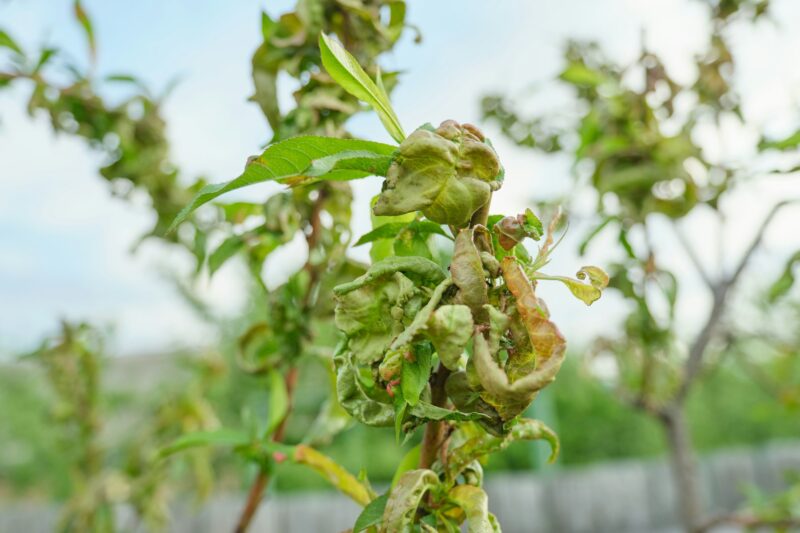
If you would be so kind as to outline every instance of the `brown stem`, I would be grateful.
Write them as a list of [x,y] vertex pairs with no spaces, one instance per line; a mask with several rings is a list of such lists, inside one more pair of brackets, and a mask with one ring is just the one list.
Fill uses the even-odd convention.
[[[235,533],[243,533],[247,531],[254,517],[262,498],[262,496],[269,480],[269,475],[266,469],[261,468],[258,473],[249,491],[245,505],[235,528]],[[285,430],[287,420],[291,411],[293,394],[297,379],[297,367],[291,367],[287,373],[285,379],[285,384],[287,393],[288,403],[286,414],[281,422],[272,436],[273,442],[279,442],[283,441]]]
[[[419,468],[427,469],[430,468],[446,439],[445,428],[445,423],[442,421],[430,421],[426,426],[421,447]],[[432,377],[431,382],[431,403],[438,407],[444,407],[447,400],[445,388],[445,384],[450,372],[447,368],[440,364],[439,368]]]

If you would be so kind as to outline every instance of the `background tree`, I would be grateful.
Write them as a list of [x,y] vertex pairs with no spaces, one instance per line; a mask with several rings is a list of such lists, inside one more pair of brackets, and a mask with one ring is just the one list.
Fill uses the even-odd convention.
[[[579,247],[582,254],[597,235],[614,232],[622,257],[612,266],[610,287],[632,304],[621,335],[601,338],[595,351],[615,357],[619,373],[618,390],[629,403],[651,415],[662,424],[668,442],[683,523],[687,530],[696,530],[702,524],[704,511],[695,458],[685,415],[686,400],[698,380],[718,360],[725,346],[722,320],[732,303],[731,297],[771,223],[789,200],[776,204],[756,230],[751,243],[741,257],[731,263],[721,248],[714,269],[702,262],[684,235],[688,229],[682,221],[698,211],[713,213],[721,230],[735,214],[726,209],[726,198],[761,173],[755,164],[744,166],[708,158],[696,134],[701,126],[721,131],[723,119],[745,120],[733,81],[735,58],[729,47],[729,28],[737,21],[758,21],[768,16],[768,1],[707,2],[712,27],[706,50],[696,58],[697,77],[691,85],[681,85],[670,76],[660,58],[645,47],[634,63],[621,67],[606,59],[598,45],[573,42],[566,49],[566,66],[559,79],[572,88],[579,104],[577,113],[529,118],[520,115],[514,102],[502,96],[487,96],[482,104],[485,117],[493,121],[517,144],[549,152],[566,152],[574,159],[575,184],[593,190],[597,203],[594,226]],[[713,303],[696,337],[684,347],[676,328],[676,305],[680,280],[669,269],[661,236],[665,225],[672,226],[679,238],[685,260],[693,264]],[[775,142],[764,140],[759,146],[763,150],[791,144],[791,139]]]

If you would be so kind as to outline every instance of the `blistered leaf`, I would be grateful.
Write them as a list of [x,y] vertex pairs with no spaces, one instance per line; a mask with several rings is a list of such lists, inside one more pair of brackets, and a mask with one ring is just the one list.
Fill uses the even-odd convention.
[[379,524],[382,518],[390,495],[387,493],[376,498],[366,505],[358,517],[352,529],[352,533],[358,533],[372,526],[375,526]]
[[[541,421],[523,418],[510,423],[503,435],[494,436],[481,432],[470,435],[457,445],[452,445],[449,451],[446,469],[447,480],[454,482],[474,462],[488,455],[501,451],[514,442],[522,440],[546,440],[551,447],[551,454],[548,460],[552,463],[557,458],[560,447],[557,434]],[[462,427],[458,431],[464,433],[467,428]]]
[[496,222],[493,226],[493,230],[498,236],[498,241],[504,250],[510,250],[526,238],[531,238],[538,241],[544,233],[543,227],[540,220],[529,208],[524,213],[516,216],[507,216]]
[[395,141],[402,142],[405,137],[402,127],[388,99],[385,90],[381,90],[364,71],[355,58],[346,51],[343,47],[321,32],[319,41],[322,63],[325,68],[332,78],[348,92],[369,105],[374,109],[386,129]]
[[420,469],[409,471],[402,475],[397,484],[391,489],[382,520],[380,533],[397,533],[410,531],[415,521],[417,509],[425,493],[439,484],[438,476],[431,470]]
[[[307,136],[288,139],[271,145],[258,157],[249,160],[242,175],[228,182],[209,185],[202,188],[188,205],[184,207],[171,224],[169,231],[173,231],[188,215],[199,207],[223,194],[247,186],[267,181],[276,181],[280,183],[305,182],[311,177],[329,180],[348,180],[383,174],[390,158],[396,148],[389,145],[369,141]],[[332,160],[327,158],[346,152],[348,156]],[[365,157],[366,152],[374,155],[370,157]],[[357,156],[351,157],[355,152]]]
[[446,278],[437,285],[428,301],[425,305],[416,315],[414,319],[392,343],[391,348],[394,350],[399,350],[411,343],[415,336],[427,328],[429,320],[440,301],[445,291],[453,284],[451,278]]
[[445,273],[439,265],[432,261],[427,259],[415,257],[392,257],[373,264],[364,275],[351,282],[340,285],[335,288],[334,292],[337,296],[341,296],[353,291],[383,276],[397,272],[401,272],[407,274],[413,274],[424,280],[428,280],[434,283],[439,283],[445,279]]
[[372,426],[391,426],[395,419],[395,413],[392,405],[380,402],[370,397],[360,385],[356,369],[351,362],[344,360],[337,363],[337,385],[336,389],[339,402],[350,415],[364,424]]
[[472,313],[466,305],[445,305],[438,308],[429,319],[427,326],[427,332],[443,365],[450,370],[457,370],[460,366],[462,355],[472,335],[473,325]]
[[468,529],[468,533],[494,533],[494,529],[489,519],[488,502],[488,498],[485,492],[479,487],[468,485],[459,485],[450,490],[448,496],[450,500],[465,511],[467,519]]
[[500,187],[500,165],[496,154],[474,127],[462,126],[452,121],[445,121],[434,131],[424,128],[418,129],[402,142],[396,156],[387,173],[382,192],[373,208],[376,215],[397,215],[419,211],[435,223],[464,226],[476,211],[487,203],[492,191]]
[[453,258],[450,269],[454,284],[459,288],[457,301],[469,307],[479,321],[486,314],[483,308],[488,302],[488,289],[482,261],[479,252],[474,243],[474,228],[468,228],[460,231],[456,238]]

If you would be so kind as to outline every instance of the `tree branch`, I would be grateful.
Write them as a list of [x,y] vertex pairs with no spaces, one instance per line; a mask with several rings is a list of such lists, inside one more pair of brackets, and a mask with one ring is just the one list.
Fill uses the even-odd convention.
[[688,241],[686,237],[677,224],[673,222],[672,226],[680,244],[684,249],[687,255],[693,264],[698,274],[709,288],[713,291],[716,284],[711,278],[700,260],[691,244]]
[[796,199],[779,202],[773,207],[763,221],[750,245],[741,258],[733,273],[714,287],[712,308],[702,329],[690,347],[689,354],[685,367],[683,378],[674,400],[675,405],[684,401],[692,385],[700,371],[706,350],[724,313],[725,306],[731,288],[737,283],[756,251],[760,246],[767,230],[777,214],[784,206],[800,201]]

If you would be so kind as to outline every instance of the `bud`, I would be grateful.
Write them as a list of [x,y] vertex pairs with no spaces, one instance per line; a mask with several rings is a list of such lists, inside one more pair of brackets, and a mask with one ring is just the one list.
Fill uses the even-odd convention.
[[427,218],[437,223],[458,226],[465,225],[476,211],[488,202],[492,191],[499,189],[502,183],[500,163],[496,154],[490,145],[486,143],[482,133],[474,126],[449,120],[444,122],[435,130],[420,127],[402,142],[396,157],[389,169],[383,189],[373,209],[376,215],[399,215],[420,210]]

